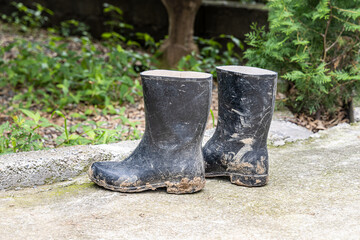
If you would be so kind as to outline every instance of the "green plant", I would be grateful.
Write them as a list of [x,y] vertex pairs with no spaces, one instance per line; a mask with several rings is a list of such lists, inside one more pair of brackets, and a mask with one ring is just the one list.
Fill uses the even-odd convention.
[[40,117],[40,112],[34,113],[25,109],[20,110],[31,119],[27,120],[20,116],[12,116],[13,123],[6,122],[0,125],[0,154],[4,153],[25,151],[38,150],[43,148],[42,142],[46,140],[36,131],[40,128],[53,126],[47,119]]
[[39,28],[45,25],[45,23],[50,19],[47,17],[53,15],[53,13],[50,9],[46,8],[40,4],[38,3],[33,3],[34,8],[36,9],[33,9],[24,5],[23,3],[19,2],[12,2],[11,4],[15,7],[17,11],[13,12],[10,16],[8,16],[4,14],[2,15],[2,19],[7,22],[12,23],[19,26],[22,31],[26,33],[29,29],[38,28]]
[[113,5],[106,3],[103,4],[104,8],[103,11],[105,15],[110,19],[104,22],[105,27],[109,30],[103,33],[102,33],[101,37],[106,41],[108,45],[117,45],[120,43],[126,43],[126,45],[130,47],[142,48],[148,49],[153,55],[157,50],[160,43],[155,42],[155,41],[149,34],[145,33],[138,32],[134,33],[135,32],[129,31],[134,29],[132,25],[125,23],[123,19],[123,11],[119,8]]
[[182,58],[179,62],[177,68],[181,70],[203,71],[213,73],[216,77],[216,66],[221,65],[239,65],[242,59],[236,51],[234,51],[235,47],[241,50],[243,50],[244,47],[240,40],[233,36],[229,35],[220,35],[219,38],[222,39],[228,39],[225,50],[222,49],[223,47],[219,42],[214,39],[206,39],[197,37],[193,37],[199,46],[200,50],[199,54],[193,53]]
[[64,126],[54,126],[62,133],[56,140],[58,146],[82,145],[91,144],[105,144],[115,142],[122,140],[130,140],[139,139],[141,136],[140,132],[136,129],[137,122],[132,122],[122,115],[124,114],[125,108],[122,108],[120,114],[121,123],[114,129],[108,129],[101,126],[108,124],[102,121],[98,122],[92,121],[88,121],[74,125],[70,127],[68,125],[66,116],[60,111],[54,111],[52,115],[53,116],[56,114],[64,119]]
[[145,48],[150,50],[150,52],[154,54],[158,49],[160,45],[160,42],[156,42],[153,37],[146,33],[137,32],[135,35],[136,35],[137,39],[143,42],[143,45]]
[[[149,69],[153,60],[149,54],[124,48],[117,42],[95,43],[91,40],[85,25],[74,20],[63,21],[60,26],[48,30],[49,35],[27,39],[26,35],[22,35],[12,41],[5,44],[0,44],[0,87],[16,94],[9,98],[9,103],[14,110],[10,113],[7,109],[5,114],[14,114],[12,121],[6,122],[0,125],[0,153],[16,152],[43,149],[50,146],[66,146],[82,144],[99,144],[140,138],[140,132],[135,128],[138,123],[129,121],[124,115],[125,108],[119,109],[119,105],[125,102],[134,103],[136,98],[143,95],[138,73]],[[85,115],[72,114],[83,121],[75,125],[71,125],[65,114],[67,110],[79,106],[89,105],[91,109],[95,109],[96,114],[119,114],[119,125],[114,129],[108,129],[107,122],[86,121],[89,114],[94,114],[93,110],[86,111]],[[8,22],[16,23],[25,31],[42,26],[47,20],[43,13],[52,14],[50,10],[44,8],[40,5],[36,5],[39,12],[33,14],[32,9],[26,8],[21,4],[17,4],[22,10],[28,12],[27,17],[23,18],[25,12],[14,14],[14,18],[5,17]],[[42,111],[53,112],[52,117],[57,116],[63,118],[64,124],[60,126],[52,123],[40,116],[40,112],[35,113],[29,110],[35,108]],[[157,45],[152,37],[143,33],[135,34],[151,52],[155,52]],[[120,10],[108,4],[105,11],[119,14]],[[134,41],[127,40],[127,46],[142,46]],[[114,30],[126,26],[114,22]],[[48,138],[44,131],[49,131],[53,134]],[[67,37],[72,35],[80,35],[81,37]],[[38,15],[41,19],[37,18],[30,14]],[[54,130],[59,137],[54,137]]]
[[12,118],[12,123],[6,122],[0,125],[0,154],[15,152],[38,150],[45,149],[44,144],[50,141],[46,136],[39,131],[41,129],[43,130],[50,127],[55,129],[60,135],[55,139],[56,147],[77,145],[96,144],[105,144],[125,140],[130,140],[139,139],[141,136],[140,132],[136,129],[137,122],[132,122],[122,115],[126,108],[122,108],[119,114],[120,124],[114,129],[105,128],[106,122],[102,122],[86,121],[69,127],[68,120],[63,112],[57,110],[53,112],[52,117],[56,115],[64,119],[64,125],[60,126],[49,122],[46,118],[41,117],[39,112],[33,113],[35,112],[25,109],[19,109],[27,118],[27,119],[20,115],[14,115]]
[[79,125],[76,125],[70,128],[71,129],[68,128],[67,119],[64,114],[60,111],[57,110],[53,112],[51,116],[52,117],[56,114],[64,119],[64,127],[56,126],[58,130],[59,130],[63,133],[55,140],[57,140],[58,146],[67,145],[79,145],[86,144],[87,142],[85,138],[77,134],[71,132],[74,132],[78,126]]
[[[61,21],[59,26],[55,26],[47,29],[50,33],[56,34],[66,38],[72,36],[81,36],[79,37],[85,36],[90,38],[91,36],[89,32],[89,26],[82,22],[78,21],[74,19],[70,19],[70,20]],[[62,38],[58,36],[53,36],[53,39],[57,39],[62,40]]]
[[79,51],[71,50],[68,46],[68,42],[57,42],[52,40],[47,43],[43,43],[19,39],[5,47],[0,47],[0,57],[12,51],[19,52],[13,59],[0,61],[0,86],[11,88],[16,94],[12,101],[21,103],[21,107],[28,107],[33,104],[42,105],[49,111],[56,109],[62,109],[70,104],[76,104],[85,103],[95,105],[101,108],[113,109],[113,104],[120,104],[126,101],[134,103],[134,97],[142,95],[140,83],[137,79],[139,72],[150,68],[150,55],[123,49],[120,45],[110,46],[107,53],[100,52],[94,44],[86,37],[73,39],[74,43],[79,45]]
[[312,0],[301,1],[291,0],[272,0],[268,2],[269,12],[269,32],[265,32],[263,28],[252,26],[253,31],[247,35],[247,44],[251,47],[243,54],[248,61],[248,65],[271,69],[279,72],[281,77],[287,80],[289,85],[286,104],[292,111],[320,115],[326,113],[332,113],[344,106],[351,100],[354,91],[360,91],[360,67],[359,62],[360,40],[359,36],[360,26],[360,0],[322,0],[318,1]]
[[10,140],[11,138],[8,137],[8,134],[11,130],[9,122],[6,122],[0,125],[0,154],[6,153],[9,152]]
[[[150,69],[152,60],[148,54],[125,49],[115,41],[110,44],[95,44],[86,35],[78,38],[63,38],[56,35],[51,35],[49,40],[45,41],[18,39],[7,45],[0,46],[0,87],[7,87],[16,93],[12,103],[24,108],[28,108],[34,104],[44,107],[46,111],[51,112],[57,109],[61,110],[69,106],[84,103],[94,105],[105,110],[104,113],[115,113],[114,106],[127,101],[134,103],[134,98],[142,94],[141,84],[138,80],[138,73]],[[63,23],[59,31],[65,36],[76,33],[88,35],[82,24],[74,20],[70,20]],[[122,12],[119,8],[105,3],[104,12],[111,14],[115,21],[106,22],[114,28],[130,27],[120,21]],[[149,46],[154,43],[152,38],[147,34],[141,35]],[[17,53],[8,60],[5,55],[11,55]],[[37,5],[40,10],[45,11],[41,5]],[[78,27],[77,32],[70,28]]]
[[211,108],[210,111],[210,112],[212,120],[212,127],[215,127],[215,119],[214,114]]
[[127,38],[123,35],[125,29],[133,29],[133,25],[127,24],[123,21],[123,11],[119,8],[113,5],[104,2],[103,7],[104,7],[103,11],[109,18],[109,20],[105,21],[103,24],[109,28],[109,31],[102,33],[102,38],[111,42],[125,42]]

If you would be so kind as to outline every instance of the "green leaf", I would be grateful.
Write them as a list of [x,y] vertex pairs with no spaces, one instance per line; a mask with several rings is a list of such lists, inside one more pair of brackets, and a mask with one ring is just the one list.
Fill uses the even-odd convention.
[[32,111],[25,109],[20,109],[23,113],[32,119],[35,120],[36,116]]
[[315,10],[312,16],[312,20],[315,21],[318,19],[327,19],[329,18],[329,14],[331,10],[330,7],[330,0],[320,0],[320,1],[316,8],[316,12]]
[[65,115],[60,111],[58,110],[56,110],[52,113],[51,118],[56,114],[65,119],[66,119]]
[[124,51],[124,49],[120,46],[122,45],[118,45],[117,44],[116,49],[119,53],[123,53]]
[[68,140],[75,140],[79,139],[80,136],[75,134],[71,134],[68,138]]
[[90,139],[94,140],[96,137],[96,133],[92,130],[88,130],[90,131],[85,131],[85,135],[86,133],[88,135]]
[[101,37],[105,39],[108,39],[112,37],[113,36],[112,33],[109,32],[105,32],[101,34]]

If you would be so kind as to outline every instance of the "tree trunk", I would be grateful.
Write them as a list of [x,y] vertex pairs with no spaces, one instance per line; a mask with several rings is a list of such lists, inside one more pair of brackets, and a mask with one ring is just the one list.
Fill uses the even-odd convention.
[[184,56],[192,52],[198,50],[196,45],[194,41],[193,42],[194,25],[196,14],[201,4],[202,0],[162,0],[162,1],[166,8],[168,13],[169,21],[168,39],[166,39],[160,48],[165,64],[171,67],[175,66],[178,61]]

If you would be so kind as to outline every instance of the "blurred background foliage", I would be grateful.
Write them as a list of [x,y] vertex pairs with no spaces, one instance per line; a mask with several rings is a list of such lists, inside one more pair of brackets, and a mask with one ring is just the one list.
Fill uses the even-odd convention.
[[[53,146],[108,143],[126,139],[138,139],[142,135],[136,128],[136,123],[129,121],[124,115],[124,107],[130,104],[138,103],[142,95],[140,72],[161,67],[159,48],[163,42],[145,32],[138,31],[135,27],[124,20],[124,11],[117,6],[107,3],[103,4],[102,13],[106,18],[100,38],[94,38],[88,25],[76,19],[67,19],[55,25],[49,23],[54,13],[54,9],[49,9],[38,3],[27,5],[20,2],[12,2],[14,12],[1,15],[0,32],[8,37],[0,40],[0,87],[6,99],[0,110],[2,115],[11,116],[0,122],[0,153],[34,150],[46,148],[46,140],[40,130],[50,128],[57,132]],[[278,99],[277,104],[285,106],[295,113],[307,114],[315,119],[330,120],[336,118],[341,111],[347,111],[346,118],[352,118],[349,114],[353,101],[358,101],[360,82],[359,65],[360,37],[360,0],[307,0],[303,1],[289,0],[270,0],[266,6],[269,12],[268,27],[254,23],[250,31],[242,39],[229,34],[220,34],[210,38],[194,37],[198,50],[182,57],[173,68],[179,70],[203,71],[212,73],[216,77],[216,65],[246,65],[264,68],[279,72],[279,90],[284,97]],[[106,127],[106,122],[88,121],[88,115],[94,112],[117,116],[119,124],[114,130]],[[69,118],[81,119],[81,123],[69,125]],[[81,107],[86,109],[82,115],[71,111]],[[236,1],[237,3],[254,5],[260,2],[246,1]],[[56,124],[51,120],[56,117],[63,119],[63,124]]]

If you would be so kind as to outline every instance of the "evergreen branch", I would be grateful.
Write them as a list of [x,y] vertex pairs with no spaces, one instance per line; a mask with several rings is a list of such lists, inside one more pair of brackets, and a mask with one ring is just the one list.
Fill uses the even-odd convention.
[[343,83],[339,83],[339,82],[333,87],[329,90],[329,94],[334,92],[338,87],[343,87],[350,84],[354,83],[359,80],[351,80]]
[[[327,52],[336,45],[336,44],[339,40],[343,33],[345,29],[345,25],[344,25],[336,40],[328,47],[326,48],[326,52]],[[350,18],[346,19],[349,20],[349,19]]]
[[327,40],[327,35],[328,31],[332,18],[332,12],[330,9],[330,15],[328,20],[326,24],[326,27],[325,32],[323,36],[323,49],[324,47],[323,60],[321,61],[325,62],[326,61],[327,53],[327,46],[326,48],[327,44],[326,42]]
[[334,8],[340,11],[345,12],[346,12],[354,14],[359,14],[359,12],[354,11],[346,9],[340,8],[336,6],[332,6],[332,8]]
[[302,26],[311,31],[320,35],[321,36],[323,36],[323,34],[311,28],[300,20],[301,19],[296,19]]
[[[293,18],[289,16],[289,17],[293,24],[294,22],[295,24],[295,20],[299,22],[302,26],[309,30],[314,32],[320,35],[321,36],[323,36],[323,34],[319,32],[318,32],[315,30],[311,28],[306,24],[304,23],[299,19],[298,18],[294,20]],[[285,6],[283,10],[287,12],[289,12]]]
[[297,1],[299,0],[270,0],[269,22],[271,27],[266,39],[260,39],[256,50],[250,49],[247,54],[248,64],[277,70],[289,85],[286,93],[289,100],[286,104],[296,112],[300,112],[328,114],[338,107],[342,107],[341,103],[345,101],[353,89],[360,90],[360,63],[359,59],[360,37],[360,9],[357,4],[358,0],[343,0],[345,10],[333,5],[334,0]]
[[344,23],[346,23],[353,26],[357,26],[359,25],[350,22],[346,20],[344,20],[334,15],[333,16],[334,18]]

